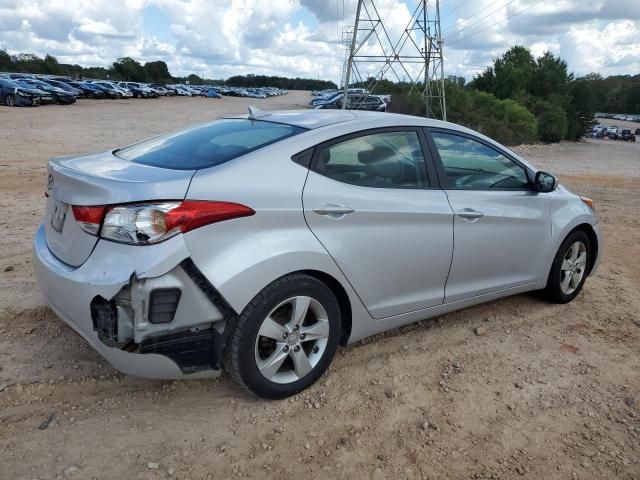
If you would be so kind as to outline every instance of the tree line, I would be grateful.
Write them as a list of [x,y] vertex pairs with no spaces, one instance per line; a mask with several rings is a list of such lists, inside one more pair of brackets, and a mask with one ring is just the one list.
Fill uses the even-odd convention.
[[[591,74],[577,78],[569,72],[565,61],[549,52],[536,59],[528,48],[516,46],[510,49],[470,82],[461,77],[450,77],[445,80],[445,89],[447,108],[447,119],[485,133],[503,143],[511,145],[539,140],[545,142],[557,142],[563,140],[578,140],[593,126],[595,112],[611,113],[640,114],[640,75],[631,76],[627,75],[604,78],[598,74]],[[391,111],[418,115],[425,115],[424,100],[416,93],[409,95],[410,85],[383,81],[376,86],[376,93],[392,93]],[[439,118],[438,106],[434,107],[434,114]],[[370,80],[359,85],[366,86]]]
[[30,54],[11,55],[4,50],[0,50],[0,72],[43,74],[66,76],[76,78],[107,79],[119,81],[128,81],[154,83],[182,83],[219,85],[224,84],[236,87],[264,87],[268,86],[294,90],[310,90],[336,88],[335,83],[317,79],[291,78],[277,76],[255,75],[242,75],[230,77],[226,80],[214,79],[206,79],[194,74],[185,77],[173,76],[169,71],[167,64],[163,61],[151,61],[143,64],[130,57],[123,57],[114,62],[108,67],[83,67],[79,65],[59,63],[55,56],[47,55],[43,58]]

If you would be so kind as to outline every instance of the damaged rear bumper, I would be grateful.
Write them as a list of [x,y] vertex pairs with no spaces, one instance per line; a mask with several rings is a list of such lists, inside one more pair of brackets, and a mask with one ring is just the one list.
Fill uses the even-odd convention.
[[128,374],[152,378],[196,378],[216,376],[220,370],[220,359],[225,329],[235,312],[208,282],[191,261],[182,237],[178,235],[160,244],[141,247],[119,244],[101,240],[85,263],[78,267],[72,267],[60,261],[52,254],[47,245],[44,226],[40,226],[34,238],[34,265],[39,285],[45,300],[52,310],[118,370]]

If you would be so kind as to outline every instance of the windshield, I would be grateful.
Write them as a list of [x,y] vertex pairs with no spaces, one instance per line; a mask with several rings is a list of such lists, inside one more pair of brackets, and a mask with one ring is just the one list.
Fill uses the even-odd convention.
[[250,152],[302,132],[306,130],[295,126],[270,122],[240,119],[225,119],[167,134],[115,151],[114,154],[123,159],[136,163],[179,170],[201,169],[219,165]]
[[32,89],[36,88],[35,86],[26,82],[17,80],[13,83],[20,87],[25,88]]

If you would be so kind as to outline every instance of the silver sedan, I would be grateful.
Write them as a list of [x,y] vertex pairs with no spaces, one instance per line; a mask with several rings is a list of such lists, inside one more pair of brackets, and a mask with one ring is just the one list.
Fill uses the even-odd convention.
[[261,398],[284,398],[312,385],[327,369],[339,345],[426,318],[522,292],[540,290],[551,302],[566,303],[574,299],[598,264],[602,236],[590,199],[578,196],[506,148],[479,133],[454,124],[410,116],[349,111],[283,111],[267,113],[254,110],[248,116],[221,119],[103,153],[54,159],[48,163],[47,214],[34,239],[35,262],[40,288],[52,309],[115,367],[129,374],[159,378],[199,378],[218,374],[224,367],[236,381]]

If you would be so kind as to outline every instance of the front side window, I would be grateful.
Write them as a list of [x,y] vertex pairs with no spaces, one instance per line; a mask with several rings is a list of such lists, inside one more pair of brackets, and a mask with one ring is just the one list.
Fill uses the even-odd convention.
[[458,135],[439,132],[432,132],[431,134],[442,162],[450,187],[462,189],[527,189],[529,185],[525,169],[497,151],[478,141]]
[[114,152],[118,157],[136,163],[171,169],[184,170],[200,169],[216,166],[268,145],[305,131],[305,128],[272,122],[241,119],[225,119],[156,137]]
[[318,173],[341,182],[367,187],[386,188],[418,188],[427,186],[428,182],[425,161],[417,131],[392,131],[361,136],[328,146],[320,150],[315,169]]

